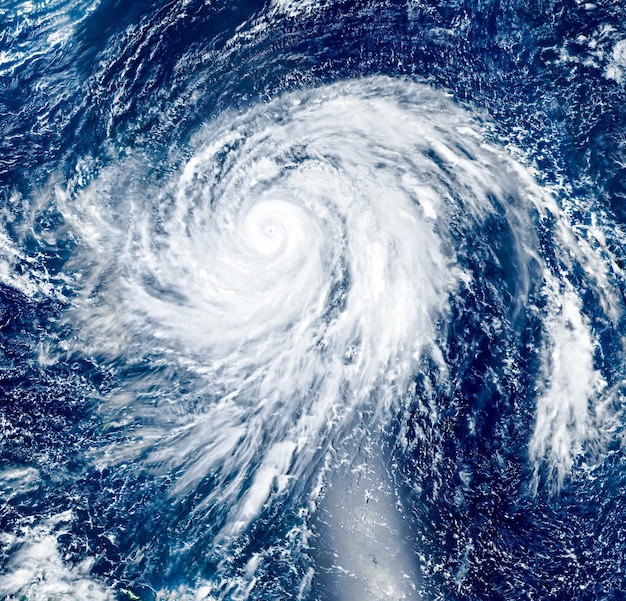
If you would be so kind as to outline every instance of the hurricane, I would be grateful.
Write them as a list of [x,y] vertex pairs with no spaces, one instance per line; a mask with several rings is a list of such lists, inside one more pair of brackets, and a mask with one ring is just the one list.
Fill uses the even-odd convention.
[[0,39],[0,367],[0,507],[0,596],[9,600],[417,600],[622,599],[624,588],[624,326],[625,12],[619,3],[383,2],[77,2],[13,2],[0,9],[4,27]]

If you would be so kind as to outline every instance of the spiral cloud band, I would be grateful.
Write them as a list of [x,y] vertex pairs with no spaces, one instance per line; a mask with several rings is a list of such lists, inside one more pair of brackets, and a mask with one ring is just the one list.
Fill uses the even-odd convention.
[[[226,115],[197,135],[190,158],[164,183],[127,187],[124,169],[146,182],[140,162],[112,168],[78,197],[67,218],[73,220],[87,252],[78,259],[81,270],[88,262],[93,287],[87,287],[74,316],[89,333],[89,344],[137,361],[136,353],[158,353],[197,372],[206,387],[193,413],[193,434],[166,435],[173,448],[156,452],[187,464],[178,486],[184,488],[230,461],[246,467],[262,454],[253,485],[233,511],[232,521],[242,527],[256,516],[273,489],[280,490],[292,477],[302,473],[323,436],[340,428],[352,411],[370,406],[384,416],[401,398],[423,352],[437,356],[436,329],[445,319],[450,296],[473,284],[456,260],[458,237],[492,215],[503,214],[513,234],[518,302],[525,302],[528,263],[541,262],[531,228],[532,214],[558,212],[554,200],[500,149],[485,142],[479,124],[444,95],[425,86],[381,78],[344,83],[308,92],[294,93],[240,115]],[[593,352],[585,324],[573,300],[568,306],[581,333],[583,356]],[[583,384],[581,404],[585,404],[594,386]],[[233,497],[241,493],[236,480],[228,486]],[[588,364],[582,375],[593,381],[593,365]],[[547,274],[546,284],[559,288],[555,275]],[[191,427],[185,414],[180,426],[185,432]],[[567,443],[551,453],[573,451]]]
[[310,501],[318,492],[313,484],[330,451],[339,449],[358,417],[373,431],[389,422],[411,395],[411,382],[426,356],[444,375],[447,367],[442,346],[453,300],[466,294],[477,284],[462,258],[474,250],[466,233],[495,224],[507,233],[508,246],[495,260],[509,263],[509,313],[527,310],[533,289],[549,307],[544,325],[543,363],[547,384],[539,388],[529,459],[537,471],[544,464],[561,481],[578,453],[593,434],[594,405],[603,394],[604,380],[594,364],[594,334],[566,277],[543,258],[536,228],[551,222],[557,260],[589,271],[604,301],[608,320],[618,318],[605,264],[575,235],[552,195],[535,182],[530,171],[486,135],[483,122],[442,93],[423,84],[384,78],[366,78],[293,93],[237,113],[226,113],[197,133],[184,157],[173,152],[166,167],[152,168],[148,159],[129,155],[103,170],[94,181],[73,195],[58,190],[55,200],[77,246],[64,274],[76,293],[66,319],[75,334],[66,348],[130,370],[126,388],[103,399],[101,409],[111,427],[123,432],[123,442],[93,453],[98,466],[113,466],[143,457],[154,472],[172,474],[170,492],[174,500],[199,490],[198,510],[215,514],[213,551],[235,542],[267,507],[289,491],[300,490]]

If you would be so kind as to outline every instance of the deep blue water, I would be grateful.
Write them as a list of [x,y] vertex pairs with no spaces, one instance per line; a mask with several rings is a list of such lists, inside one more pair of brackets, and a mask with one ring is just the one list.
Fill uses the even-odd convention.
[[[0,4],[0,550],[0,597],[8,599],[277,599],[616,600],[626,599],[626,479],[624,438],[626,191],[626,9],[621,2],[379,2],[43,1]],[[270,273],[256,256],[287,259]]]

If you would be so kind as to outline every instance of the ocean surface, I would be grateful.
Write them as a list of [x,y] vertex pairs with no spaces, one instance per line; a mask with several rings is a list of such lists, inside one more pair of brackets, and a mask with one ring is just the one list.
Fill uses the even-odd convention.
[[622,1],[510,0],[168,0],[0,0],[0,598],[9,601],[196,601],[225,600],[396,601],[618,601],[626,599],[626,5]]

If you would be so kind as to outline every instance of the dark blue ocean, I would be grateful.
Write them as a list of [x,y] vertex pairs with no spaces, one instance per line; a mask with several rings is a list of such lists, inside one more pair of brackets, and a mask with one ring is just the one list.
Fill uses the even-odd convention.
[[101,600],[530,601],[618,601],[626,599],[626,7],[620,0],[448,0],[270,0],[263,2],[208,0],[0,0],[0,598],[13,601]]

